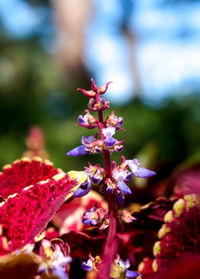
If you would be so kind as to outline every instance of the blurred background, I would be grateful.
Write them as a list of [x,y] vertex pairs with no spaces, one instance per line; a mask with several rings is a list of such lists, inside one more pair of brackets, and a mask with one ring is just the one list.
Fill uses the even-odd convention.
[[[91,135],[92,132],[76,126],[77,116],[84,113],[88,100],[75,90],[78,87],[90,89],[90,78],[93,77],[98,85],[113,81],[106,95],[117,115],[123,117],[126,133],[120,132],[116,138],[125,140],[123,153],[130,159],[136,156],[141,160],[143,165],[158,171],[158,177],[166,177],[174,170],[184,165],[200,162],[200,1],[190,0],[79,0],[0,0],[0,165],[2,166],[19,158],[34,144],[34,137],[38,138],[39,147],[55,165],[67,171],[71,169],[82,169],[89,159],[92,163],[102,161],[101,156],[86,156],[78,158],[70,158],[65,155],[71,148],[80,145],[81,135]],[[27,140],[31,126],[38,126],[41,130],[35,128]],[[112,158],[119,161],[120,154],[113,154]]]

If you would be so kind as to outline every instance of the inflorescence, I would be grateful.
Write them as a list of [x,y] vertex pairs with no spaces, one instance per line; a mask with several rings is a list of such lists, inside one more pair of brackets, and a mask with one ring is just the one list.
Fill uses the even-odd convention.
[[[124,206],[124,196],[132,193],[131,190],[127,184],[131,179],[133,175],[142,178],[148,178],[153,176],[157,173],[148,169],[140,167],[138,159],[127,160],[124,156],[121,156],[122,162],[118,165],[116,161],[110,162],[110,155],[115,151],[120,152],[124,149],[123,140],[120,141],[115,138],[115,134],[119,131],[125,131],[122,127],[123,123],[123,118],[115,115],[114,110],[104,121],[103,116],[103,111],[109,109],[109,101],[108,101],[101,97],[107,90],[110,82],[98,88],[92,78],[91,80],[91,90],[85,90],[80,88],[76,89],[80,91],[89,99],[88,108],[83,115],[78,115],[78,125],[87,129],[98,129],[98,131],[91,136],[83,136],[81,140],[81,145],[74,148],[67,153],[68,156],[76,157],[88,154],[97,154],[102,153],[104,158],[105,168],[102,167],[98,164],[94,166],[90,163],[88,167],[85,167],[85,173],[87,174],[88,178],[74,194],[75,197],[81,197],[89,193],[92,184],[94,185],[96,190],[98,185],[102,192],[102,190],[116,197],[117,201],[120,206]],[[96,226],[103,230],[109,226],[109,212],[95,206],[84,213],[82,220],[83,223],[90,226]],[[113,262],[113,266],[118,266],[125,273],[125,277],[130,278],[136,278],[140,274],[127,270],[130,265],[128,259],[125,263],[119,258]],[[91,256],[87,263],[83,263],[83,268],[88,271],[96,268],[96,263],[99,264],[100,258],[94,257]],[[128,211],[125,210],[118,213],[117,217],[119,221],[126,222],[132,222],[134,219]],[[95,111],[97,114],[97,118],[90,113]],[[130,273],[133,277],[129,276]]]

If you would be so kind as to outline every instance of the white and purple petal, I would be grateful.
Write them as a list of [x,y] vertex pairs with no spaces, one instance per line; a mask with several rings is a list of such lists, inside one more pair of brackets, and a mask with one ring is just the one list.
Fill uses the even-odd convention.
[[81,142],[83,145],[92,143],[95,139],[95,137],[93,136],[82,136],[82,138]]
[[103,135],[107,138],[108,137],[112,137],[115,133],[116,129],[113,127],[109,127],[102,129],[102,131]]
[[86,123],[84,117],[81,115],[79,115],[78,118],[78,123],[84,125],[88,124]]
[[92,262],[90,259],[86,262],[88,263],[84,262],[82,262],[82,268],[86,271],[91,271],[93,269]]

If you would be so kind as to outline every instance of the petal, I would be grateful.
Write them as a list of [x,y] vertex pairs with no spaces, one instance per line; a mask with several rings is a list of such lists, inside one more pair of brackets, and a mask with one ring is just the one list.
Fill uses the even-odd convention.
[[84,219],[83,217],[82,223],[86,225],[90,226],[91,220],[89,219],[84,218],[86,219]]
[[140,276],[140,274],[134,271],[126,270],[126,278],[138,278],[136,277]]
[[117,198],[117,200],[120,206],[123,207],[124,205],[124,197],[121,193],[121,191],[118,195],[118,193],[116,194]]
[[140,162],[136,159],[132,159],[134,160],[126,160],[127,163],[130,169],[134,174],[136,170],[137,171],[140,166],[139,163]]
[[113,137],[107,137],[104,141],[108,147],[110,147],[114,145],[116,141]]
[[68,279],[68,277],[64,269],[60,266],[55,266],[57,267],[53,267],[52,271],[53,275],[61,279]]
[[139,168],[134,172],[133,172],[135,176],[142,178],[146,178],[154,176],[156,173],[156,172],[149,170],[145,168]]
[[130,260],[128,258],[125,262],[125,266],[127,270],[130,266]]
[[92,266],[91,266],[84,262],[82,262],[82,268],[86,271],[91,271],[93,269]]
[[117,127],[121,127],[123,124],[123,118],[121,117],[118,118],[118,123]]
[[99,183],[103,180],[98,177],[94,175],[90,177],[92,178],[91,179],[94,184],[101,184]]
[[84,120],[83,116],[81,115],[79,115],[78,118],[78,123],[81,124],[85,125],[86,123]]
[[81,141],[84,146],[84,144],[88,144],[92,143],[95,139],[95,137],[93,136],[82,136],[82,140]]
[[88,153],[86,152],[85,147],[86,146],[82,145],[80,146],[76,147],[69,151],[66,155],[69,156],[75,157],[82,156]]
[[90,187],[88,187],[85,189],[81,187],[79,187],[74,193],[74,195],[76,198],[81,197],[87,194],[88,194],[89,190],[90,192]]
[[132,172],[129,172],[125,179],[124,180],[125,182],[129,182],[132,178]]
[[112,137],[115,133],[116,129],[113,127],[108,127],[103,129],[102,128],[102,133],[103,133],[105,137]]
[[117,181],[117,185],[121,192],[125,194],[131,194],[132,193],[130,189],[123,181],[119,181],[118,183]]

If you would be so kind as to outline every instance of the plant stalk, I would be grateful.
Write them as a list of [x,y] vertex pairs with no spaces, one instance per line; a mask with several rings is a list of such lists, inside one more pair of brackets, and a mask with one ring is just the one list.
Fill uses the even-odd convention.
[[[117,200],[115,195],[111,193],[107,193],[108,208],[109,218],[109,225],[108,234],[106,240],[102,257],[102,261],[97,277],[99,279],[106,279],[110,278],[110,273],[111,267],[113,262],[116,257],[118,245],[118,241],[116,235],[117,228],[118,208]],[[104,149],[102,153],[103,153],[104,162],[107,176],[108,178],[112,179],[112,172],[110,154],[108,150]],[[102,139],[104,139],[104,134],[103,136],[102,129],[106,127],[104,127],[103,119],[103,115],[102,111],[98,111],[99,124],[99,128],[100,134]]]

